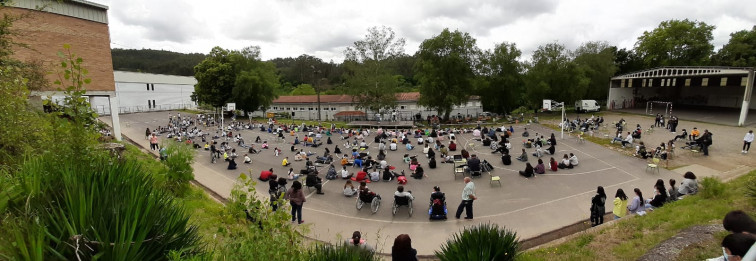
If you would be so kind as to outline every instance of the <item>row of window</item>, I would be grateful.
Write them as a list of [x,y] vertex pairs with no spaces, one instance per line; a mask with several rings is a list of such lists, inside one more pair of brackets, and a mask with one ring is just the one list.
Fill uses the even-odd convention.
[[148,83],[146,84],[147,90],[147,91],[151,91],[150,90],[154,91],[154,84],[150,84]]
[[147,101],[148,105],[148,108],[156,108],[156,101],[154,100],[149,100]]
[[[677,86],[676,78],[670,79],[661,79],[660,82],[654,79],[641,79],[641,87],[653,87],[653,82],[659,82],[661,87],[672,86]],[[633,88],[633,83],[632,79],[624,79],[620,81],[620,87],[623,88]],[[718,86],[723,87],[727,86],[728,77],[721,77]],[[709,78],[701,78],[700,86],[705,87],[709,87]],[[747,85],[748,77],[741,77],[740,87],[744,87]],[[691,79],[685,79],[684,87],[691,87]]]

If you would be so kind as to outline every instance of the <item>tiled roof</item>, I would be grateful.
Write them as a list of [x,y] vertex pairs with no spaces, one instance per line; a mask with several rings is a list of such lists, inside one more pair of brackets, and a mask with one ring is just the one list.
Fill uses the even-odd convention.
[[[280,104],[285,103],[289,104],[294,103],[301,103],[306,104],[317,103],[317,95],[300,95],[296,96],[281,96],[273,101],[273,104]],[[349,95],[321,95],[320,98],[321,103],[353,103],[353,97]],[[397,93],[396,96],[397,101],[400,102],[418,101],[420,97],[420,92],[408,92],[406,93]],[[481,98],[478,96],[471,96],[469,100],[478,100]]]

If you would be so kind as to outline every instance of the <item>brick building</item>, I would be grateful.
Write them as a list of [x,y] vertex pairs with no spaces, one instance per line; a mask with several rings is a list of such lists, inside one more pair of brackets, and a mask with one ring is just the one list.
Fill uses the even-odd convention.
[[[86,78],[91,78],[91,84],[85,85],[89,98],[97,97],[107,99],[107,104],[112,108],[118,108],[118,100],[116,96],[110,45],[107,6],[83,0],[48,1],[38,0],[16,0],[8,5],[0,8],[0,13],[24,17],[14,22],[12,29],[16,32],[15,40],[20,43],[26,44],[28,48],[14,46],[14,58],[26,62],[40,62],[48,73],[47,80],[51,83],[58,79],[59,64],[61,60],[57,55],[58,51],[63,51],[63,44],[71,45],[70,51],[84,60],[82,67],[86,68],[89,72]],[[54,91],[59,87],[51,84],[49,88],[33,92],[31,98],[33,102],[39,102],[41,98],[50,96],[54,98],[61,97],[61,93]],[[120,126],[117,112],[112,117],[115,137],[120,140]]]

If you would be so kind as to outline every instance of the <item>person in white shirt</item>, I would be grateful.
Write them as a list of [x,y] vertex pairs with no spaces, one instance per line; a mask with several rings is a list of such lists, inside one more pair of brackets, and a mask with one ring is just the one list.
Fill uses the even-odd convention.
[[389,145],[389,149],[392,151],[396,151],[397,149],[397,143],[396,143],[392,141],[393,142]]
[[404,186],[401,185],[397,187],[397,190],[394,195],[400,197],[409,197],[410,200],[414,200],[414,196],[408,191],[404,191]]
[[352,177],[353,175],[349,173],[349,172],[346,167],[347,166],[343,166],[343,169],[341,171],[341,175],[343,179],[348,179]]
[[251,163],[251,159],[246,153],[244,156],[244,163],[249,164]]
[[388,164],[386,160],[381,160],[379,164],[380,168],[381,169],[385,169],[387,166],[388,168]]
[[753,130],[749,130],[749,132],[745,134],[744,139],[744,141],[742,153],[748,153],[750,146],[754,139],[754,137]]
[[573,166],[577,166],[579,162],[578,163],[578,158],[572,153],[570,153],[569,163]]
[[628,144],[632,144],[633,142],[633,138],[631,133],[629,131],[628,134],[625,139],[625,140],[622,141],[622,145],[623,147],[627,145]]

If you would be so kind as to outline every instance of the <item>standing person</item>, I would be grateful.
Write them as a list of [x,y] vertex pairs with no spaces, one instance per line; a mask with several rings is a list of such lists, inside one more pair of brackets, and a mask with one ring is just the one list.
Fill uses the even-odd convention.
[[297,221],[300,225],[305,221],[302,218],[302,208],[303,204],[306,200],[305,196],[302,190],[302,184],[298,181],[294,181],[291,187],[285,195],[286,199],[290,200],[290,204],[292,207],[291,213],[292,217],[292,222]]
[[396,238],[392,247],[392,261],[417,261],[417,250],[412,247],[411,242],[411,238],[406,234],[399,234]]
[[627,197],[623,190],[620,188],[621,189],[617,189],[613,203],[614,205],[613,211],[614,217],[615,220],[624,217],[627,213],[628,198]]
[[477,199],[474,192],[475,186],[470,177],[465,177],[464,180],[465,186],[462,193],[462,201],[459,206],[456,213],[455,218],[459,219],[462,213],[463,209],[466,211],[466,215],[465,219],[473,219],[473,201]]
[[151,132],[149,128],[146,128],[146,132],[145,136],[146,134],[145,139],[148,140],[150,138],[151,134]]
[[152,134],[149,140],[150,142],[150,146],[151,150],[158,150],[158,140],[156,134],[152,133]]
[[754,139],[754,137],[753,130],[749,130],[749,132],[745,134],[744,139],[744,141],[742,153],[748,153],[750,146]]
[[605,213],[605,209],[606,195],[603,187],[598,185],[597,190],[597,194],[592,198],[591,203],[591,214],[590,218],[592,223],[592,228],[598,225],[603,224],[603,217]]

